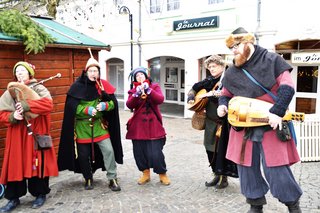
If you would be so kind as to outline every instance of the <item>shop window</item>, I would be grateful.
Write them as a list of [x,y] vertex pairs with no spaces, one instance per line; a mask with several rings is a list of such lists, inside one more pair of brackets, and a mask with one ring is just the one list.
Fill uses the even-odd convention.
[[182,92],[180,94],[180,101],[183,102],[184,102],[185,98],[184,99],[185,94],[186,93]]
[[150,13],[159,13],[161,12],[160,1],[161,0],[150,0]]
[[169,11],[178,10],[180,7],[180,0],[167,0],[167,11]]
[[180,74],[181,78],[181,83],[180,88],[185,88],[185,70],[183,69],[181,69],[181,76]]
[[176,90],[172,90],[166,89],[166,100],[177,101],[178,99],[178,91]]
[[166,82],[169,83],[177,83],[178,81],[178,68],[176,67],[172,67],[174,68],[166,68]]
[[317,89],[318,71],[318,66],[298,66],[297,75],[297,92],[302,92],[317,93]]
[[312,114],[316,113],[316,99],[314,98],[296,98],[296,111],[298,112],[302,112],[308,114]]
[[150,76],[153,82],[160,83],[160,58],[159,57],[152,59],[150,62]]

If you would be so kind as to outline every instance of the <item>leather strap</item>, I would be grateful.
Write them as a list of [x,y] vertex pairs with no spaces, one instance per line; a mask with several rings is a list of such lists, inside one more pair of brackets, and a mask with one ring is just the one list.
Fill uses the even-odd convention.
[[241,147],[240,158],[240,164],[243,164],[244,163],[245,153],[245,149],[247,142],[248,138],[247,129],[247,128],[244,129],[245,133],[245,136],[244,134]]

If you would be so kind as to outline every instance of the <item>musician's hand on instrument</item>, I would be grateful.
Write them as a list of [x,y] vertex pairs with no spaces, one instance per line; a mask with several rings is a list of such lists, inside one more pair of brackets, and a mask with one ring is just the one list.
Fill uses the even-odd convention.
[[143,89],[142,85],[140,85],[136,87],[136,91],[137,93],[141,93],[142,89]]
[[86,111],[88,115],[93,116],[95,116],[97,112],[97,111],[94,107],[90,106],[91,107],[87,107]]
[[22,102],[18,102],[15,104],[15,108],[18,113],[22,114],[24,111],[23,107],[21,103]]
[[146,91],[149,87],[149,84],[147,82],[143,82],[142,85],[142,86]]
[[222,96],[221,95],[221,90],[217,90],[213,92],[213,96],[218,97]]
[[194,104],[195,101],[194,100],[190,100],[189,99],[188,104]]
[[217,109],[217,113],[219,117],[224,117],[227,113],[228,111],[227,106],[223,105],[219,105]]
[[104,102],[100,102],[96,107],[97,110],[100,111],[104,111],[106,108],[106,103]]
[[195,100],[194,101],[195,97],[194,94],[190,93],[188,94],[187,103],[189,104],[193,104]]
[[208,91],[210,92],[206,93],[206,96],[209,97],[214,96],[214,91]]
[[268,122],[270,126],[271,126],[273,130],[276,130],[279,125],[279,130],[283,129],[282,128],[282,118],[275,114],[271,113],[270,112],[268,116],[269,118],[269,122]]
[[23,120],[24,119],[22,114],[20,113],[18,113],[20,112],[16,110],[16,112],[15,110],[13,115],[16,120]]

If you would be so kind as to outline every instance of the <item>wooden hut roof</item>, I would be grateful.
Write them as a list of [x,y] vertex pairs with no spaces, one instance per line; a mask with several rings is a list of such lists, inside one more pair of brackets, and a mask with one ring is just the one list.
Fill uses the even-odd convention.
[[[55,21],[51,18],[45,17],[31,16],[31,19],[41,26],[46,32],[56,39],[54,43],[46,45],[49,47],[73,48],[81,49],[84,48],[84,49],[89,47],[93,49],[97,49],[101,50],[102,49],[110,51],[111,50],[111,46],[95,39],[88,36],[73,29]],[[0,43],[22,43],[22,40],[18,38],[5,35],[0,30]]]

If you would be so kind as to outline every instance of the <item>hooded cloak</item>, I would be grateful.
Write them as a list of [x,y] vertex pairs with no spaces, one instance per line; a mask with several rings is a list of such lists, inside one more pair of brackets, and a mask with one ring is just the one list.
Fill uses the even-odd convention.
[[[85,71],[83,71],[82,75],[72,84],[67,94],[64,112],[64,117],[62,125],[61,135],[58,156],[58,163],[59,171],[66,170],[75,171],[73,172],[81,173],[78,160],[76,159],[75,146],[76,143],[74,137],[75,118],[76,110],[80,100],[91,101],[99,98],[103,101],[112,100],[116,107],[110,111],[103,111],[103,117],[105,121],[107,121],[110,138],[113,148],[115,157],[115,161],[119,164],[123,164],[123,153],[121,139],[118,102],[114,94],[115,88],[111,84],[104,80],[100,79],[105,91],[101,91],[96,85],[96,82],[90,81],[86,75]],[[92,171],[94,172],[101,167],[105,171],[102,154],[97,144],[95,144],[95,163],[92,163]]]
[[222,81],[223,86],[233,94],[238,96],[242,96],[251,98],[255,98],[264,95],[265,91],[250,80],[242,70],[243,69],[247,70],[259,83],[269,90],[276,84],[276,80],[279,75],[286,71],[292,71],[292,67],[282,59],[280,55],[268,52],[265,48],[255,45],[255,50],[253,54],[249,60],[243,65],[241,67],[231,66],[225,71],[224,77]]

